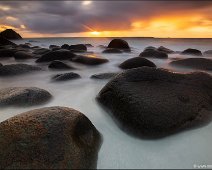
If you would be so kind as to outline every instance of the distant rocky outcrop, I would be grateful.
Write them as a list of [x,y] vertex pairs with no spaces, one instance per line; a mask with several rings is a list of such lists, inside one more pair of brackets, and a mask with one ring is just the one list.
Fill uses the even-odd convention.
[[7,29],[3,31],[0,33],[0,37],[1,36],[7,39],[22,39],[22,37],[12,29]]

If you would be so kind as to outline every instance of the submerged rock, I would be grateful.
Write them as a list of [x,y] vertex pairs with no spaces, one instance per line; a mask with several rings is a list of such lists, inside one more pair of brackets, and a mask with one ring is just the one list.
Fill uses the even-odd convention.
[[67,44],[65,44],[60,47],[63,49],[67,49],[68,50],[69,49],[69,45]]
[[43,70],[39,67],[25,64],[11,64],[9,65],[5,65],[1,67],[0,68],[0,76],[12,76],[17,75],[24,74],[36,71],[38,71]]
[[186,58],[188,59],[183,59],[175,61],[173,61],[170,63],[171,65],[180,66],[196,69],[205,70],[212,70],[212,61],[211,59],[199,58]]
[[50,63],[48,67],[52,69],[74,69],[74,68],[60,61],[56,60],[54,61],[53,61]]
[[165,47],[161,46],[156,50],[169,54],[170,54],[174,53],[174,51]]
[[59,46],[55,45],[51,45],[50,44],[49,49],[60,48]]
[[71,73],[58,74],[52,77],[52,80],[55,81],[66,81],[80,78],[82,77],[78,74],[73,72],[69,72]]
[[1,36],[7,39],[22,39],[22,37],[12,29],[7,29],[3,31],[0,33],[0,37]]
[[45,90],[34,87],[10,87],[12,88],[8,88],[0,89],[0,106],[12,106],[10,105],[19,106],[30,106],[34,105],[41,104],[47,101],[51,98],[51,94]]
[[107,48],[120,49],[128,51],[132,51],[131,50],[128,44],[125,40],[119,39],[113,39],[109,44]]
[[82,44],[76,44],[78,45],[73,45],[69,46],[69,50],[72,52],[86,52],[87,50],[87,49],[86,45]]
[[43,55],[37,60],[35,61],[38,62],[48,62],[56,60],[70,60],[74,57],[76,56],[76,55],[68,50],[67,50],[61,49],[63,50],[52,51]]
[[33,54],[42,55],[49,53],[51,50],[43,48],[38,48],[40,49],[36,49],[33,53]]
[[131,58],[125,61],[119,65],[120,68],[125,69],[129,69],[141,67],[145,66],[152,67],[156,67],[156,65],[154,63],[147,59],[142,57],[134,57],[136,58]]
[[13,57],[14,55],[18,50],[14,49],[0,49],[0,58],[9,57]]
[[31,59],[35,57],[32,53],[27,52],[23,51],[18,51],[20,52],[16,52],[14,55],[14,58],[17,59]]
[[212,77],[205,73],[197,72],[186,74],[173,73],[166,70],[147,67],[141,67],[143,68],[130,69],[120,74],[110,81],[100,92],[97,98],[99,102],[112,111],[113,116],[120,122],[123,129],[131,132],[139,137],[150,138],[159,138],[193,127],[197,127],[211,120],[212,112]]
[[118,49],[108,49],[110,48],[106,49],[101,53],[122,53],[122,51]]
[[203,53],[205,56],[212,56],[212,50],[208,50]]
[[0,124],[0,169],[96,169],[98,153],[101,145],[101,136],[95,127],[85,115],[73,109],[64,107],[51,107],[47,108],[44,108],[33,110],[20,114],[1,123]]
[[169,58],[168,57],[167,53],[159,51],[159,50],[152,48],[147,48],[139,55],[140,57],[151,58],[165,59]]
[[101,73],[99,74],[95,74],[90,77],[90,78],[95,79],[110,79],[114,77],[120,73]]
[[190,48],[185,50],[180,54],[189,55],[202,56],[202,52],[200,50],[194,49],[193,49]]
[[106,58],[102,58],[95,56],[92,55],[84,56],[79,55],[75,57],[71,60],[74,62],[76,62],[88,65],[97,65],[106,63],[110,60],[104,59]]

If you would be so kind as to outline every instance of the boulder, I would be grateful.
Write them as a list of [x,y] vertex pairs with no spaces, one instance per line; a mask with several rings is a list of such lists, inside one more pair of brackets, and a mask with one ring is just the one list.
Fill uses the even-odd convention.
[[81,78],[81,76],[80,75],[76,73],[70,72],[71,73],[58,74],[52,77],[52,80],[55,81],[65,81]]
[[14,49],[0,49],[0,58],[11,57],[15,56],[13,55],[19,50]]
[[197,72],[186,74],[175,73],[162,69],[158,69],[150,67],[144,67],[140,68],[130,69],[118,75],[107,84],[100,92],[97,98],[99,102],[112,112],[112,114],[120,124],[121,128],[139,137],[146,138],[161,138],[193,127],[197,127],[203,125],[211,120],[212,112],[212,77],[208,74],[201,72]]
[[122,51],[118,49],[108,49],[110,48],[106,49],[102,52],[105,53],[122,53]]
[[83,44],[87,47],[91,47],[90,48],[95,46],[91,45],[93,44]]
[[146,48],[139,56],[141,57],[150,58],[165,59],[169,58],[168,57],[167,53],[165,53],[153,48],[152,49],[150,48]]
[[56,60],[70,60],[74,57],[76,56],[76,55],[68,50],[62,49],[63,50],[52,51],[43,55],[37,60],[35,61],[38,62],[48,62]]
[[[38,48],[40,49],[37,49],[32,53],[38,55],[43,55],[49,53],[51,50],[44,48]],[[37,47],[36,46],[36,48],[37,48]]]
[[202,52],[200,50],[194,49],[189,48],[189,49],[184,50],[181,54],[185,55],[189,55],[202,56]]
[[7,39],[22,39],[22,37],[12,29],[7,29],[3,31],[0,33],[0,37],[1,36]]
[[99,74],[95,74],[90,77],[92,79],[110,79],[114,77],[120,73],[101,73]]
[[31,53],[23,51],[18,51],[20,52],[16,52],[14,55],[14,58],[17,59],[31,59],[35,57],[33,56],[36,56]]
[[104,58],[102,58],[95,56],[92,55],[84,56],[79,55],[75,57],[71,60],[74,62],[83,63],[81,64],[90,65],[96,65],[103,64],[107,62],[108,62],[108,60]]
[[49,49],[60,48],[59,46],[55,45],[51,45],[50,44]]
[[174,51],[165,47],[161,46],[156,50],[169,54],[176,53]]
[[131,58],[125,61],[119,65],[120,68],[125,69],[130,69],[140,67],[146,66],[151,67],[156,67],[156,65],[154,63],[147,59],[142,57],[134,57],[136,58]]
[[53,61],[50,63],[48,67],[52,69],[74,69],[74,68],[60,61],[56,60],[54,61]]
[[41,68],[36,66],[24,64],[12,64],[8,65],[5,65],[1,67],[0,68],[0,76],[12,76],[16,75],[25,74],[36,71],[38,71],[42,70]]
[[2,62],[1,64],[0,62],[0,67],[3,66]]
[[0,89],[0,106],[29,106],[41,104],[46,102],[52,97],[50,93],[45,90],[34,87],[10,87],[12,88],[8,88]]
[[208,50],[204,52],[203,55],[206,56],[212,56],[212,50]]
[[70,46],[67,44],[65,44],[60,47],[63,49],[67,49],[68,50]]
[[31,47],[27,44],[19,44],[18,47],[25,48],[26,49],[30,49]]
[[124,50],[129,51],[131,51],[129,46],[127,42],[125,40],[119,39],[113,39],[109,44],[107,48],[112,48]]
[[175,61],[170,62],[171,65],[191,68],[195,69],[204,70],[212,70],[212,61],[211,59],[199,58],[186,58],[188,59],[183,59]]
[[16,44],[8,40],[0,35],[0,45],[12,45],[12,46],[16,45]]
[[69,50],[72,52],[86,52],[87,50],[87,49],[86,45],[82,44],[76,44],[78,45],[73,45],[69,46]]
[[44,108],[33,110],[20,114],[1,123],[0,124],[0,168],[3,169],[96,169],[98,153],[101,145],[101,136],[95,127],[85,115],[73,109],[64,107],[50,107],[48,108]]

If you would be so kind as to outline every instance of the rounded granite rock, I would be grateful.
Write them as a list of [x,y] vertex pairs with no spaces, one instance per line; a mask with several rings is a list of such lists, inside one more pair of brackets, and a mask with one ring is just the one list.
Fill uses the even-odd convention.
[[201,126],[210,121],[212,117],[212,77],[208,74],[201,72],[195,72],[187,74],[173,73],[166,70],[149,67],[141,67],[143,68],[130,69],[118,75],[113,79],[102,89],[97,97],[98,101],[107,108],[119,124],[121,128],[131,133],[132,134],[142,138],[160,138],[179,132],[183,130]]
[[101,145],[101,135],[88,118],[83,114],[73,109],[65,107],[48,107],[29,111],[21,114],[0,123],[0,169],[96,169],[98,153]]
[[52,96],[51,95],[48,91],[39,88],[33,87],[12,87],[8,88],[0,89],[0,106],[30,106],[44,103],[48,101]]

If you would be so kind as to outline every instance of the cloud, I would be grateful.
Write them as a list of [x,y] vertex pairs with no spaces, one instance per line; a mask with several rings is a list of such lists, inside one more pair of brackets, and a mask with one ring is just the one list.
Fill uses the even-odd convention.
[[[17,27],[21,25],[25,25],[28,31],[46,34],[67,33],[85,32],[89,30],[82,25],[85,25],[95,30],[99,31],[106,30],[104,31],[115,30],[126,30],[131,28],[132,22],[137,20],[145,22],[152,19],[164,16],[196,14],[204,16],[204,21],[195,21],[203,25],[207,24],[212,25],[209,11],[212,11],[212,1],[200,1],[196,0],[190,1],[132,1],[94,1],[88,5],[84,5],[79,1],[31,1],[33,2],[25,1],[20,1],[0,2],[0,6],[5,6],[10,8],[10,10],[0,10],[0,23]],[[19,19],[15,21],[11,21],[4,19],[9,16]]]

